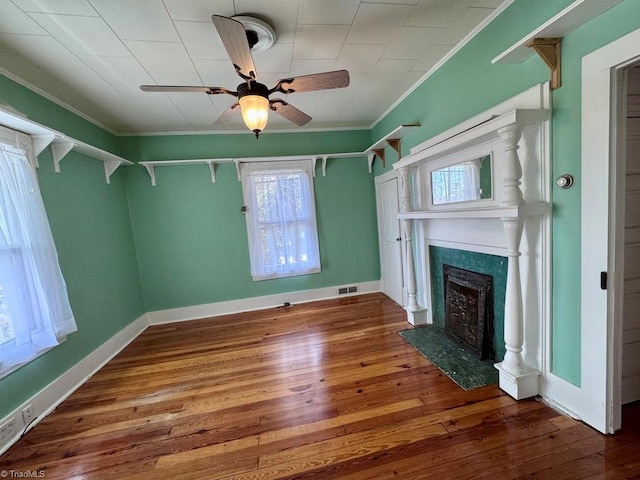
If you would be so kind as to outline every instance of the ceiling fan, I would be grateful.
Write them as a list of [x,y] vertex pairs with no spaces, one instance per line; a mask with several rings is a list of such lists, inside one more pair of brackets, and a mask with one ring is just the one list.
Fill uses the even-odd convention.
[[243,82],[233,91],[223,87],[195,86],[140,85],[141,90],[148,92],[199,92],[211,95],[226,94],[237,97],[238,101],[233,104],[223,113],[218,121],[225,118],[229,113],[239,109],[246,126],[258,136],[267,124],[269,110],[273,111],[300,127],[309,122],[312,118],[281,98],[268,98],[275,93],[289,94],[297,92],[306,92],[347,87],[350,82],[348,70],[340,70],[280,79],[272,89],[257,81],[257,75],[252,56],[251,49],[262,41],[258,35],[265,32],[271,36],[271,43],[275,38],[275,33],[268,24],[252,17],[234,17],[244,21],[247,26],[235,19],[213,14],[212,20],[237,74],[242,78]]

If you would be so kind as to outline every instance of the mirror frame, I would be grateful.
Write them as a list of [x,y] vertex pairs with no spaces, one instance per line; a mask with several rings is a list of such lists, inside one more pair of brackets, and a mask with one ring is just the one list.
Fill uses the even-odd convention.
[[[422,203],[425,210],[467,209],[476,206],[490,206],[496,203],[496,194],[500,193],[496,182],[500,159],[496,157],[498,152],[494,150],[493,142],[487,142],[450,155],[422,164],[419,170],[420,182],[424,195]],[[433,172],[452,166],[478,159],[482,159],[489,156],[491,164],[490,179],[491,177],[491,194],[486,198],[456,202],[442,203],[438,204],[433,202],[433,190],[431,182]]]

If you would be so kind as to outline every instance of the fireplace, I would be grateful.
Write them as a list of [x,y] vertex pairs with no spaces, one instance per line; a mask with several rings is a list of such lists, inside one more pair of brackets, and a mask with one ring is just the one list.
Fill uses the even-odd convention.
[[445,314],[445,322],[444,329],[446,334],[482,360],[489,359],[495,359],[494,342],[493,276],[462,269],[445,263],[443,268]]
[[[481,319],[474,328],[494,334],[495,365],[499,372],[500,387],[516,399],[527,398],[541,393],[541,370],[551,365],[548,349],[549,315],[550,240],[551,211],[549,93],[547,85],[538,85],[410,149],[410,153],[392,165],[400,177],[402,209],[398,216],[402,223],[405,243],[407,318],[412,324],[431,323],[444,329],[444,290],[442,268],[433,269],[432,246],[458,250],[465,256],[468,252],[501,257],[507,274],[505,283],[493,276],[495,318],[493,330],[487,326],[483,313],[476,314]],[[465,172],[464,183],[473,194],[470,200],[454,203],[439,203],[434,200],[434,179],[440,171],[455,167]],[[478,197],[479,189],[477,160],[491,158],[491,198]],[[483,263],[470,265],[459,262],[446,262],[457,267],[494,275]],[[483,294],[472,291],[465,303],[477,301]],[[465,313],[463,333],[467,333],[469,321]],[[478,340],[465,340],[478,349]]]

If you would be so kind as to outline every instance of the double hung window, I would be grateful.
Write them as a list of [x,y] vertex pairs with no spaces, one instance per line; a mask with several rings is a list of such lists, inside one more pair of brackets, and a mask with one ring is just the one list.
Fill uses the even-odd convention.
[[56,251],[34,169],[30,159],[30,137],[0,127],[0,376],[4,375],[63,341],[66,335],[76,330],[76,324],[68,301],[66,287],[59,265]]
[[254,280],[259,280],[320,272],[320,264],[311,161],[289,162],[249,163],[241,165],[243,191],[245,200],[251,271]]

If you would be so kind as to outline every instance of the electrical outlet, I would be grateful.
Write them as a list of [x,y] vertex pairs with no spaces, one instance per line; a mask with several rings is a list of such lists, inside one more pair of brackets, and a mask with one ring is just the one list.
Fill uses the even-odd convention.
[[29,425],[34,419],[34,414],[33,407],[30,403],[22,409],[22,413],[23,421],[25,426]]
[[0,448],[7,443],[7,442],[15,437],[17,432],[16,430],[17,426],[16,425],[15,418],[11,417],[8,421],[1,425],[0,426]]

